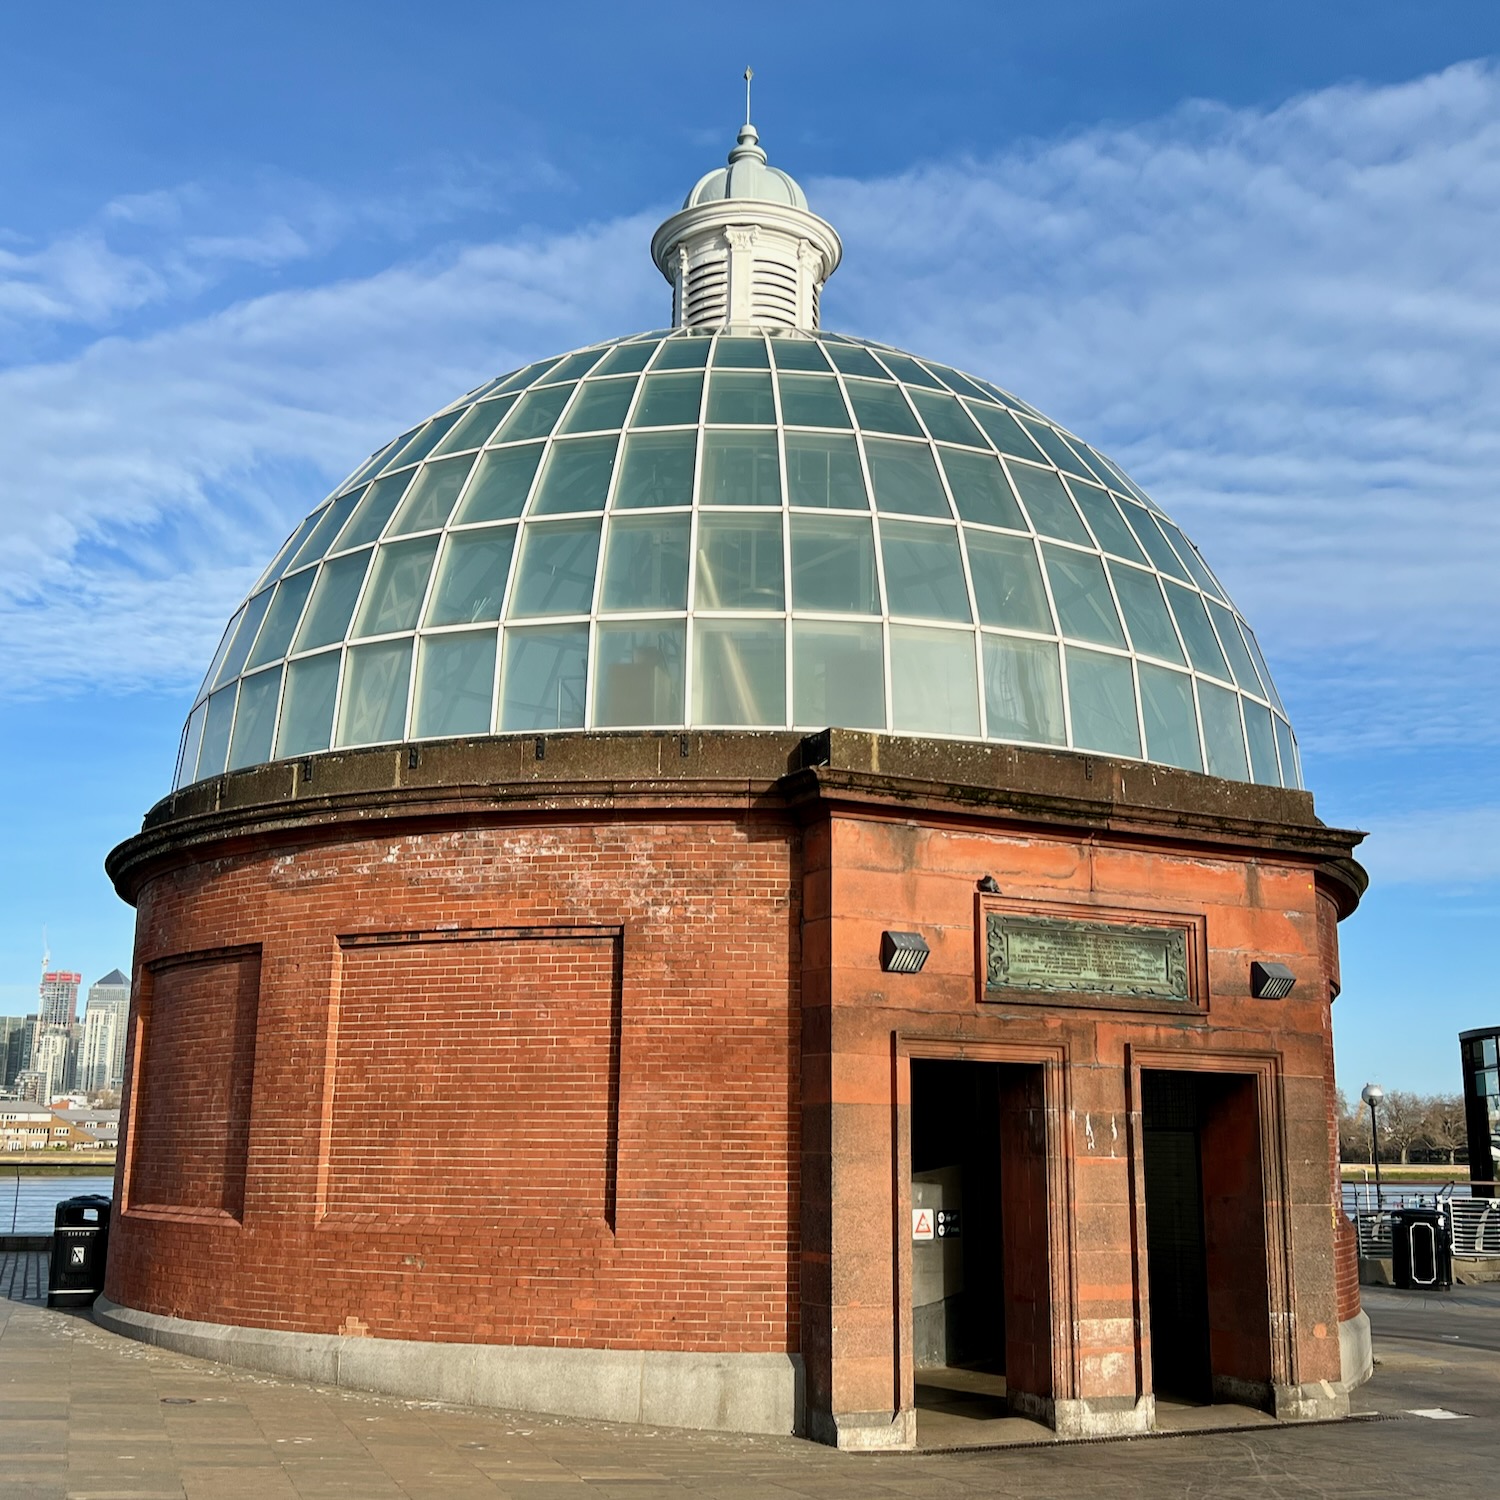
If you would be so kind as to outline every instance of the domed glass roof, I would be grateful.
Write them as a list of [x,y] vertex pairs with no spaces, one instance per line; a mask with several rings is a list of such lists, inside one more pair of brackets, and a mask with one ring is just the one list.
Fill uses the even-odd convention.
[[993,384],[877,344],[826,333],[678,330],[601,343],[493,380],[380,450],[300,524],[229,624],[184,730],[176,784],[334,747],[494,733],[671,727],[843,728],[1057,746],[1158,762],[1245,781],[1300,786],[1294,738],[1254,635],[1186,536],[1111,462]]

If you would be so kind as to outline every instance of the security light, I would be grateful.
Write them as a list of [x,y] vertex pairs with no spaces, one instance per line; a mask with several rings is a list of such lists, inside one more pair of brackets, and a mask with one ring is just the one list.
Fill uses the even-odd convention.
[[922,969],[930,953],[929,946],[918,933],[884,931],[881,940],[881,965],[884,972],[915,973]]
[[1287,965],[1273,962],[1253,961],[1251,967],[1251,986],[1253,997],[1272,1000],[1284,998],[1292,992],[1296,982],[1294,973]]

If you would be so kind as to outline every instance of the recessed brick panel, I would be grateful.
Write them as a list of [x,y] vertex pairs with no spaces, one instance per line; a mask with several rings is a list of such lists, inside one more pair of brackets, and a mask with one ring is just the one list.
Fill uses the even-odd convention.
[[331,1046],[333,1081],[324,1206],[326,1217],[373,1215],[383,1221],[448,1215],[458,1224],[530,1215],[603,1220],[612,1214],[618,1051],[618,935],[562,936],[537,933],[466,941],[421,940],[345,947]]
[[243,1212],[260,979],[258,950],[161,964],[149,975],[130,1138],[129,1206],[133,1209],[162,1208],[239,1218]]

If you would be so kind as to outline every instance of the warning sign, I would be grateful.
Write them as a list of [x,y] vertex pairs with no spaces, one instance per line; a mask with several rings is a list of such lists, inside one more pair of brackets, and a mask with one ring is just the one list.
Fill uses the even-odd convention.
[[914,1241],[932,1241],[935,1237],[934,1212],[930,1209],[912,1209],[912,1236]]

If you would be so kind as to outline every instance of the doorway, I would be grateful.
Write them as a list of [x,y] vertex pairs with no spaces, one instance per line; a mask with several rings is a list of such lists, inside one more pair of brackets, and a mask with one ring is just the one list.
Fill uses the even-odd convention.
[[1142,1146],[1146,1231],[1146,1258],[1152,1388],[1159,1402],[1206,1403],[1223,1401],[1269,1406],[1271,1395],[1271,1349],[1265,1199],[1262,1171],[1259,1105],[1255,1078],[1249,1075],[1150,1069],[1141,1073]]
[[956,1437],[952,1423],[993,1420],[1018,1412],[1034,1416],[1051,1395],[1051,1309],[1047,1209],[1046,1136],[1042,1065],[915,1059],[911,1062],[912,1335],[919,1434],[926,1416],[929,1435],[938,1421]]

